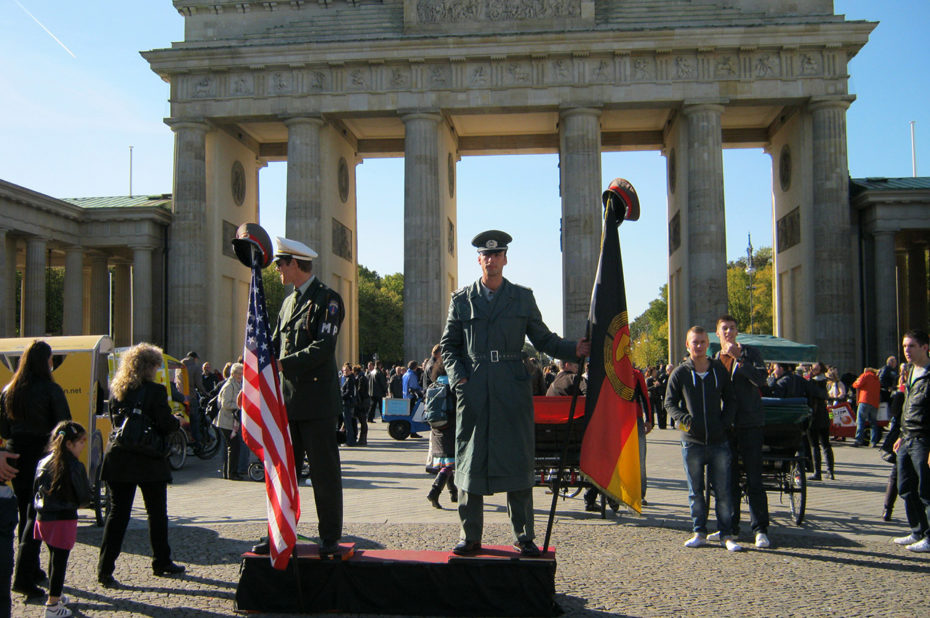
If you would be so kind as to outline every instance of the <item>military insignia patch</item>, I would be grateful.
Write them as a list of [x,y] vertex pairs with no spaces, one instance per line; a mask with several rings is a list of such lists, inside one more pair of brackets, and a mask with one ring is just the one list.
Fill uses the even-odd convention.
[[331,300],[329,304],[327,310],[328,315],[332,317],[337,315],[339,311],[339,304],[335,300]]

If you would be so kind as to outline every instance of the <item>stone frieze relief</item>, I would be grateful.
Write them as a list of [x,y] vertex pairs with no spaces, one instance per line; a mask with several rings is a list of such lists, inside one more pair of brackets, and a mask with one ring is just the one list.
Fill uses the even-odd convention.
[[581,0],[416,0],[416,17],[419,24],[441,24],[482,21],[522,21],[526,20],[577,17],[581,15]]
[[180,98],[190,100],[352,92],[395,92],[427,90],[453,90],[475,88],[549,87],[575,83],[611,85],[719,80],[760,80],[794,78],[843,78],[846,66],[834,56],[844,51],[797,50],[777,51],[741,50],[707,54],[625,53],[579,57],[541,55],[530,58],[456,59],[412,63],[324,65],[304,68],[243,70],[178,76]]

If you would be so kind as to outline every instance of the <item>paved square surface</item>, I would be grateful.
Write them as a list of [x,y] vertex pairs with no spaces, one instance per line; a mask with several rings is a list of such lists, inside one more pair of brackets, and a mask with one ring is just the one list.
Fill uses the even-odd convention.
[[[796,527],[778,493],[769,492],[772,549],[731,553],[716,545],[694,550],[683,547],[690,530],[686,484],[675,430],[656,430],[649,436],[648,467],[649,487],[643,515],[585,512],[581,496],[560,500],[551,543],[558,550],[557,601],[568,616],[749,615],[851,616],[855,615],[930,616],[927,592],[930,579],[930,554],[913,554],[890,543],[891,537],[909,533],[899,499],[893,523],[880,521],[883,493],[890,465],[880,460],[877,450],[835,442],[837,480],[809,484],[804,525]],[[175,560],[189,569],[180,578],[155,578],[151,573],[147,529],[140,493],[114,576],[125,586],[113,592],[96,585],[96,558],[103,530],[95,526],[90,511],[81,511],[77,544],[71,556],[64,589],[76,616],[214,616],[236,615],[233,601],[238,578],[239,558],[266,530],[264,488],[262,483],[226,481],[218,477],[219,457],[206,462],[190,457],[168,490],[169,536]],[[457,516],[445,492],[440,499],[444,510],[433,509],[425,497],[433,478],[424,471],[427,440],[392,441],[383,423],[372,424],[368,447],[342,448],[345,501],[345,538],[361,548],[449,550],[458,538]],[[503,495],[486,499],[485,544],[511,543]],[[303,513],[298,532],[316,541],[316,520],[311,487],[301,487]],[[537,540],[541,546],[551,497],[540,487],[535,493]],[[39,616],[43,607],[14,600],[14,616]],[[744,542],[749,546],[748,511],[743,504]]]

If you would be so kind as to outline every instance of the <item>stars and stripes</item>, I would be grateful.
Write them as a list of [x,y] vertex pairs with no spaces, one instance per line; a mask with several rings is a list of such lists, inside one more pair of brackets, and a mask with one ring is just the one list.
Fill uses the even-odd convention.
[[242,401],[242,432],[244,441],[264,464],[267,501],[268,531],[271,562],[275,569],[285,569],[297,540],[297,525],[300,515],[299,495],[292,446],[271,337],[260,268],[253,264],[247,327],[245,335]]

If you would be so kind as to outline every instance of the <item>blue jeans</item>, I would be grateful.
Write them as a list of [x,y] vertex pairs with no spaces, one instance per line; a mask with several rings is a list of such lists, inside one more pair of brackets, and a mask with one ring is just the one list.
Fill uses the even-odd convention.
[[911,437],[902,440],[897,455],[898,491],[904,502],[906,514],[912,533],[918,537],[930,539],[930,483],[930,467],[928,467],[928,454],[930,454],[930,438],[920,437]]
[[13,549],[14,543],[14,537],[18,519],[18,509],[16,497],[11,496],[0,499],[0,618],[8,618],[11,614],[11,583],[14,561]]
[[871,444],[877,444],[880,436],[880,430],[877,421],[877,409],[869,404],[863,402],[858,404],[857,413],[857,427],[855,437],[856,442],[861,444],[866,442],[865,437],[865,427],[867,423],[870,426],[871,436]]
[[343,416],[347,446],[356,446],[358,438],[358,427],[355,415],[355,404],[343,403]]
[[715,507],[718,529],[723,536],[731,535],[733,506],[731,482],[731,455],[728,443],[705,445],[682,441],[682,455],[688,483],[690,510],[694,532],[707,534],[707,506],[705,498],[704,471],[705,466],[715,494]]

